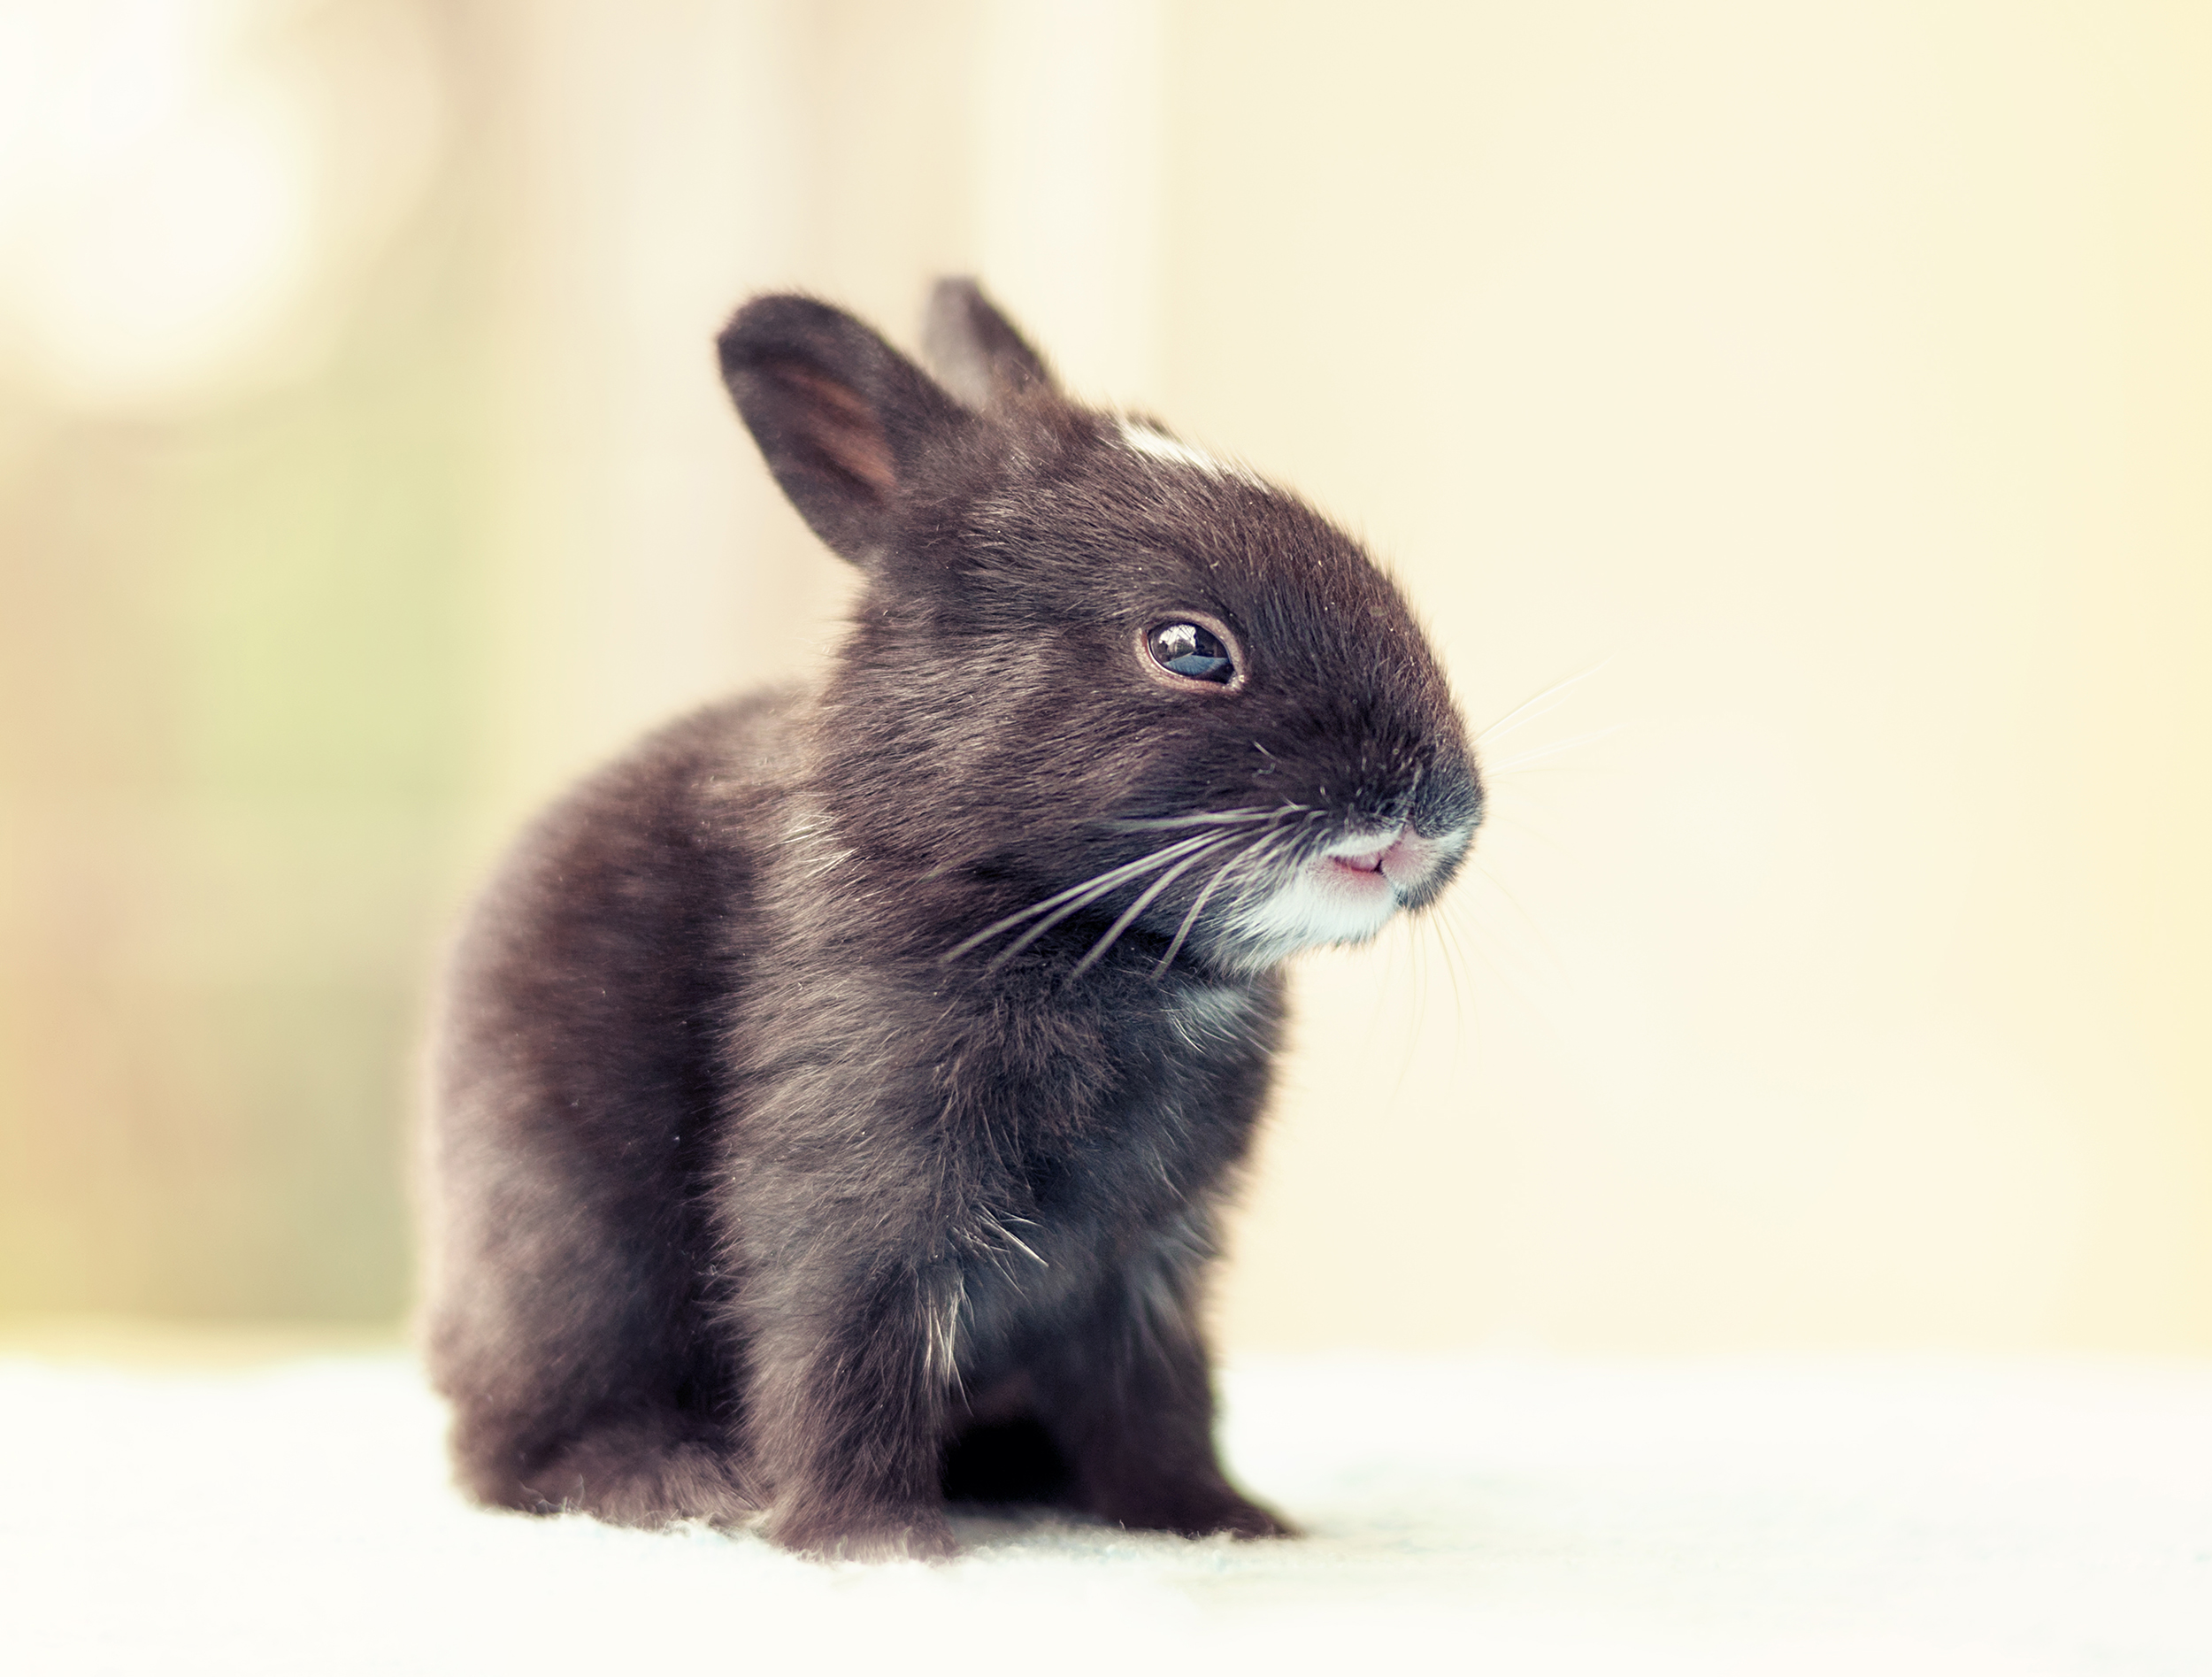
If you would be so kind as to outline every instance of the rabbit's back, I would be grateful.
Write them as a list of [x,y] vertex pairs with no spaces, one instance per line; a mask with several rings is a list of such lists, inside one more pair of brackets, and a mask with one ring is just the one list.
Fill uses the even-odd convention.
[[456,1439],[471,1487],[489,1500],[529,1507],[547,1494],[538,1450],[656,1393],[626,1425],[683,1431],[726,1408],[733,1371],[701,1320],[717,1300],[708,1230],[694,1189],[723,1100],[717,1043],[741,1002],[740,950],[757,905],[763,848],[779,821],[798,696],[768,691],[710,708],[664,728],[580,786],[526,834],[479,901],[455,950],[431,1069],[432,1246],[426,1345],[438,1385],[499,1444],[472,1457],[465,1435]]

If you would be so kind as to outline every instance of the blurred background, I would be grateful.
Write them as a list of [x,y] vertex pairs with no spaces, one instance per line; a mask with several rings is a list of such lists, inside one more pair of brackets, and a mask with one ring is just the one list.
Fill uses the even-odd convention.
[[1219,1301],[1232,1347],[2212,1350],[2212,12],[2150,0],[1673,0],[1346,6],[1292,0],[0,0],[0,1318],[394,1323],[410,1291],[403,1140],[426,985],[442,933],[517,820],[657,719],[820,658],[848,582],[777,497],[715,380],[710,335],[749,291],[799,285],[849,304],[908,343],[931,276],[979,273],[1083,393],[1138,406],[1292,484],[1369,539],[1427,617],[1494,770],[1494,821],[1443,913],[1300,970],[1297,1037]]

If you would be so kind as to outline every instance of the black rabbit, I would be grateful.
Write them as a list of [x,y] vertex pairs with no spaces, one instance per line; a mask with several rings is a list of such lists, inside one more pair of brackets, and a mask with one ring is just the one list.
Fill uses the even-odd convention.
[[1289,1528],[1230,1484],[1217,1464],[1201,1297],[1219,1210],[1263,1107],[1283,1014],[1280,962],[1307,946],[1361,941],[1440,890],[1470,845],[1482,796],[1460,715],[1400,594],[1354,542],[1295,499],[1140,420],[1078,406],[972,282],[936,289],[927,339],[941,385],[849,315],[795,295],[748,303],[718,340],[724,376],[772,473],[815,532],[866,577],[849,633],[818,682],[727,702],[671,726],[570,795],[531,830],[473,910],[451,967],[434,1052],[427,1345],[464,1485],[485,1503],[643,1524],[750,1519],[796,1550],[862,1557],[948,1551],[947,1496],[1045,1499],[1133,1527],[1260,1536]]

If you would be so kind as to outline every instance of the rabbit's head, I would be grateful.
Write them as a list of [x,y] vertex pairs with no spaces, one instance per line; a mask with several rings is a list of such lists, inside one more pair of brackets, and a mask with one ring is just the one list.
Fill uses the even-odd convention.
[[826,673],[815,722],[811,791],[870,878],[940,927],[956,960],[1058,962],[1080,971],[1110,956],[1256,973],[1303,947],[1368,939],[1396,912],[1431,902],[1461,864],[1482,812],[1482,794],[1463,723],[1426,642],[1394,585],[1352,540],[1293,496],[1137,418],[1079,406],[971,281],[944,281],[935,291],[926,341],[935,380],[849,315],[802,296],[765,296],[742,308],[718,341],[724,375],[773,473],[811,528],[866,577],[852,630]]

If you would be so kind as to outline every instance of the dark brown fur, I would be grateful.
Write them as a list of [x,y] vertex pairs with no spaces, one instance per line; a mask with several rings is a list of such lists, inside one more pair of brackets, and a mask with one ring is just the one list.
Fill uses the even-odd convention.
[[[533,828],[473,911],[453,965],[435,1051],[428,1346],[463,1484],[485,1503],[644,1524],[751,1519],[797,1550],[861,1556],[947,1551],[946,1495],[1045,1498],[1135,1527],[1260,1536],[1288,1528],[1229,1484],[1217,1460],[1200,1296],[1220,1204],[1262,1111],[1283,1014],[1278,965],[1302,935],[1254,916],[1332,841],[1389,829],[1432,858],[1394,889],[1414,908],[1442,888],[1479,815],[1479,793],[1457,712],[1398,594],[1349,540],[1294,500],[1245,476],[1148,455],[1112,418],[1075,405],[972,284],[949,281],[935,297],[929,343],[949,393],[850,317],[798,296],[755,300],[721,338],[724,374],[773,473],[816,531],[867,577],[849,637],[818,686],[743,697],[670,727],[572,794]],[[1179,686],[1145,665],[1141,635],[1187,612],[1224,624],[1240,649],[1238,688]],[[1046,915],[978,934],[1106,871],[1192,836],[1223,841],[1178,877],[1140,868],[1010,952]],[[1110,928],[1151,884],[1159,894],[1109,942]]]

